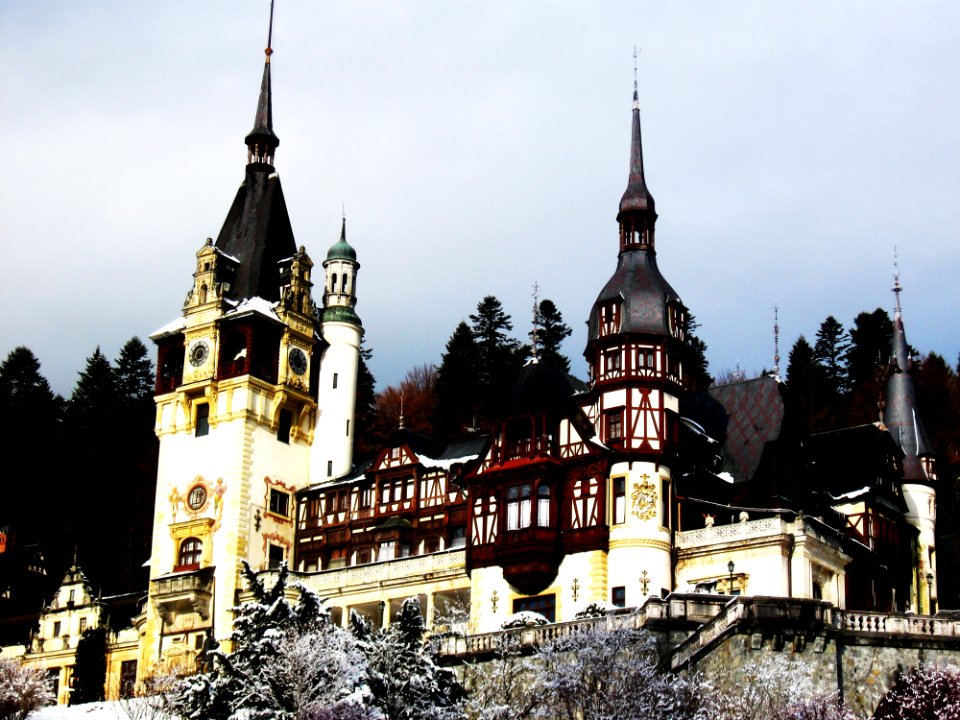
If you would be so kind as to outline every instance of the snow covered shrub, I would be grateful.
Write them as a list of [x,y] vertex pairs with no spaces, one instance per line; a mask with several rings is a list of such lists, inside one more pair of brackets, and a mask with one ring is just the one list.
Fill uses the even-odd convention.
[[18,660],[10,659],[0,659],[0,720],[23,720],[34,710],[44,705],[51,704],[54,700],[51,683],[44,670],[22,666]]
[[380,709],[387,720],[456,720],[462,717],[463,690],[452,671],[437,665],[424,644],[424,625],[418,598],[412,597],[404,601],[396,621],[390,624],[385,631],[371,631],[369,624],[357,616],[351,616],[351,625],[368,662],[368,681],[374,704]]
[[118,692],[119,699],[117,705],[119,712],[129,720],[168,720],[175,717],[171,704],[171,696],[180,681],[180,677],[173,673],[156,670],[135,684],[132,690],[132,695],[126,695],[122,692]]
[[485,661],[468,664],[464,670],[464,685],[468,693],[464,706],[467,717],[471,720],[512,720],[529,717],[538,700],[534,687],[534,673],[530,658],[524,655],[520,639],[514,634],[501,634],[497,638],[493,657]]
[[816,692],[812,681],[804,664],[793,660],[789,654],[763,655],[760,659],[749,662],[719,681],[720,691],[716,699],[719,720],[855,720],[854,716],[840,707],[836,694],[820,694]]
[[172,706],[180,715],[191,720],[300,720],[310,713],[347,701],[363,703],[366,665],[354,638],[330,622],[329,612],[317,596],[301,586],[294,586],[300,593],[295,605],[285,598],[288,574],[285,564],[281,567],[276,584],[270,590],[245,563],[243,573],[254,597],[254,601],[236,607],[232,641],[234,650],[230,655],[214,649],[204,659],[210,671],[185,678],[172,696]]
[[589,603],[584,609],[576,613],[575,617],[578,619],[585,619],[602,617],[613,610],[617,609],[617,606],[602,601]]
[[611,720],[615,718],[643,718],[647,720],[713,720],[709,697],[702,693],[697,683],[681,676],[661,671],[655,641],[644,631],[590,627],[557,639],[542,647],[533,662],[533,690],[540,701],[532,716],[562,720]]
[[873,717],[877,720],[905,720],[909,719],[938,720],[960,720],[960,673],[956,669],[922,666],[911,669],[901,674],[894,685],[881,700]]
[[549,624],[549,621],[542,615],[538,613],[530,611],[520,611],[509,616],[501,625],[501,629],[511,629],[529,627],[541,626]]

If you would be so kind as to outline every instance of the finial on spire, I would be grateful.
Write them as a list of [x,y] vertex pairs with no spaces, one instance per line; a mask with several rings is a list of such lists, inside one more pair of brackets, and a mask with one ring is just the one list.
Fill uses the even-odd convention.
[[273,0],[271,0],[268,36],[268,45],[265,51],[266,56],[260,92],[253,129],[245,138],[248,149],[248,164],[262,171],[268,171],[272,168],[276,149],[279,144],[279,139],[274,132],[272,126],[272,96],[270,66],[272,51]]
[[894,284],[893,291],[895,294],[895,312],[898,316],[901,312],[900,295],[902,291],[902,287],[900,283],[900,279],[898,259],[897,248],[895,244],[894,249]]
[[274,0],[271,0],[270,5],[270,13],[268,31],[268,37],[267,46],[265,50],[266,60],[269,63],[273,50],[272,49],[272,33],[274,9]]
[[778,304],[774,304],[774,324],[773,328],[774,332],[774,353],[773,357],[774,363],[773,373],[778,380],[780,376],[780,369],[779,364],[780,360],[779,347],[779,329],[780,331],[778,320]]
[[540,357],[539,332],[540,323],[539,292],[539,286],[537,281],[534,281],[532,291],[533,302],[532,311],[532,329],[530,333],[532,344],[532,361],[539,361]]
[[400,407],[399,422],[398,426],[400,430],[404,429],[405,425],[404,412],[404,391],[401,387],[400,394]]
[[638,48],[635,44],[633,53],[634,67],[633,66],[634,74],[634,87],[633,100],[635,109],[639,109],[638,88]]

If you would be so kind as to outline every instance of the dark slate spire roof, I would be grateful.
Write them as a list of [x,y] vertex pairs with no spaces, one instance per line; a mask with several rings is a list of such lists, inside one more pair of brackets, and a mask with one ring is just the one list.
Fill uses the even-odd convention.
[[[683,305],[681,299],[661,274],[657,266],[655,249],[652,241],[624,244],[621,239],[621,249],[616,270],[599,295],[592,309],[588,323],[588,342],[599,337],[600,307],[610,302],[622,300],[620,333],[634,333],[664,335],[670,335],[669,317],[667,308],[669,304]],[[625,222],[636,228],[646,228],[651,232],[656,220],[653,198],[646,187],[643,166],[638,97],[635,87],[634,96],[630,170],[627,189],[620,202],[618,217],[623,237]]]
[[633,98],[633,115],[630,166],[629,173],[628,185],[621,199],[617,219],[621,220],[625,212],[645,212],[655,214],[655,202],[646,185],[644,173],[639,105],[637,88],[635,86]]
[[895,284],[896,304],[893,322],[893,334],[884,418],[884,424],[904,453],[903,466],[903,481],[930,481],[919,458],[932,454],[921,419],[917,411],[916,392],[911,372],[913,363],[909,355],[909,347],[906,340],[899,297],[901,289],[898,278]]
[[622,300],[620,333],[632,333],[670,335],[670,330],[667,306],[672,303],[682,304],[681,299],[658,270],[655,251],[651,248],[629,250],[620,254],[615,272],[598,296],[592,309],[588,323],[588,340],[599,337],[600,307],[612,301]]
[[[275,148],[279,145],[279,139],[272,129],[272,98],[270,58],[273,50],[269,47],[265,50],[266,56],[259,99],[255,116],[254,127],[246,137],[245,142],[254,154],[253,148],[258,145],[260,152],[272,160]],[[263,153],[265,147],[267,152]]]
[[272,128],[270,68],[271,49],[268,44],[263,77],[254,128],[245,140],[248,147],[248,161],[245,177],[232,204],[216,242],[216,248],[237,261],[237,268],[230,268],[231,286],[224,294],[239,302],[252,297],[260,297],[270,301],[278,301],[280,297],[279,262],[296,254],[297,249],[279,179],[273,170],[273,153],[279,141]]

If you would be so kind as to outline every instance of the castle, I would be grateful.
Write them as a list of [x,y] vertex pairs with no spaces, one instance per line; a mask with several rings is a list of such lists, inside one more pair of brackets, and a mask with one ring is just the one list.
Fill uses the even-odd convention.
[[[359,261],[343,227],[314,275],[315,263],[294,236],[274,160],[279,144],[272,118],[271,52],[268,47],[243,180],[218,237],[198,248],[192,284],[179,317],[151,335],[157,348],[156,429],[160,442],[149,588],[130,628],[114,628],[108,649],[108,692],[117,693],[160,666],[192,669],[199,651],[213,642],[229,645],[233,607],[244,599],[240,562],[266,572],[286,563],[304,584],[325,598],[339,624],[356,611],[378,625],[388,624],[406,597],[419,596],[429,622],[472,634],[494,631],[518,612],[536,612],[551,622],[571,621],[591,603],[630,608],[683,591],[822,600],[841,608],[932,614],[935,602],[935,466],[917,410],[898,287],[884,422],[801,439],[784,384],[774,375],[693,392],[688,390],[687,308],[656,265],[656,208],[644,171],[638,96],[634,87],[628,176],[608,245],[617,267],[588,312],[588,382],[580,382],[544,362],[530,361],[516,378],[509,412],[483,432],[442,444],[402,429],[371,458],[353,458],[358,365],[363,326],[357,311]],[[23,653],[24,661],[48,667],[58,677],[61,701],[69,694],[71,658],[83,628],[99,624],[103,606],[74,565]]]

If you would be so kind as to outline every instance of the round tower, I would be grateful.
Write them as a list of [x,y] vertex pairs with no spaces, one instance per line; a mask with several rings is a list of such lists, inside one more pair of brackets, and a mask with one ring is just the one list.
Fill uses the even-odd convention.
[[321,330],[325,347],[322,354],[318,384],[318,413],[311,452],[310,479],[314,483],[348,474],[352,470],[355,408],[360,347],[363,330],[361,322],[354,309],[356,304],[356,277],[360,266],[356,259],[356,252],[347,241],[344,218],[340,240],[331,247],[323,264],[325,272],[324,305],[321,316]]
[[645,183],[638,98],[635,86],[628,186],[618,206],[619,253],[616,271],[596,298],[588,322],[588,342],[585,353],[590,370],[591,387],[584,410],[594,423],[598,438],[612,452],[607,492],[610,499],[609,588],[621,588],[627,605],[640,605],[646,596],[673,589],[671,556],[672,492],[671,463],[679,397],[683,381],[682,355],[686,323],[686,308],[657,268],[655,246],[656,204]]
[[884,424],[904,454],[902,462],[902,490],[907,509],[906,520],[918,530],[918,554],[913,583],[911,603],[918,612],[932,613],[936,602],[936,482],[937,478],[934,454],[931,450],[921,418],[917,410],[916,392],[912,375],[913,365],[905,335],[899,296],[902,289],[897,276],[893,290],[896,298],[891,354],[884,412]]

